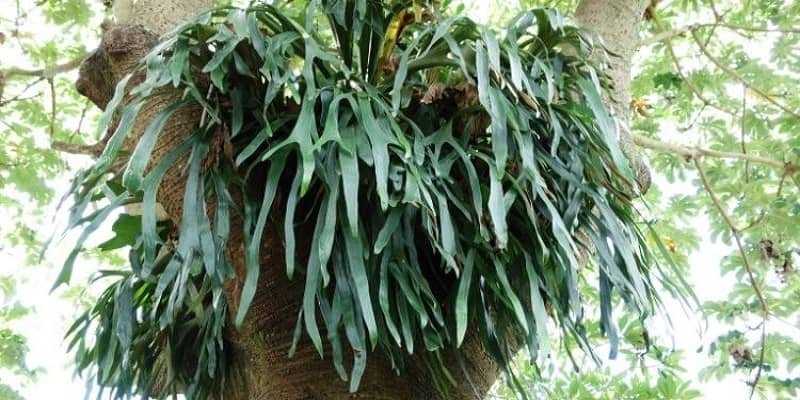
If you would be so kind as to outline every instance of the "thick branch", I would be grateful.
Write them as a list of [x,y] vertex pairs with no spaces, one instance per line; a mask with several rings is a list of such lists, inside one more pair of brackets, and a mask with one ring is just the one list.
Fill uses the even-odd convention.
[[38,69],[27,69],[15,67],[0,71],[0,76],[7,78],[18,76],[37,77],[45,79],[51,79],[56,75],[74,70],[78,68],[88,54],[81,54],[81,55],[65,63]]
[[51,144],[51,148],[57,151],[71,154],[86,155],[97,157],[102,153],[104,147],[103,143],[88,144],[70,143],[58,141],[53,141]]
[[752,154],[746,154],[734,152],[726,152],[707,149],[696,147],[689,147],[665,142],[652,139],[638,135],[634,135],[634,141],[638,146],[652,150],[669,153],[684,157],[688,160],[693,160],[701,158],[705,156],[709,157],[727,159],[733,159],[765,165],[781,170],[786,174],[792,174],[800,172],[800,164],[791,163],[763,157]]

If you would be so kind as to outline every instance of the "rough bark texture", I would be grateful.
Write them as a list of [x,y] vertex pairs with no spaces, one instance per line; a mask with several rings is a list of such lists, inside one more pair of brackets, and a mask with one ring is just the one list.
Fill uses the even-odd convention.
[[[297,312],[301,307],[303,288],[302,279],[289,280],[285,273],[283,244],[280,240],[282,225],[278,223],[269,225],[264,234],[259,285],[245,323],[240,331],[231,330],[228,338],[232,345],[233,357],[237,363],[239,383],[228,387],[225,398],[261,400],[276,399],[338,399],[351,398],[376,399],[433,399],[438,397],[424,360],[417,356],[407,359],[405,374],[399,377],[379,351],[369,354],[367,367],[357,394],[349,393],[348,384],[338,377],[329,358],[320,359],[314,347],[307,338],[302,339],[293,357],[287,358],[292,342]],[[450,392],[453,399],[481,398],[495,381],[498,373],[496,365],[481,347],[476,336],[467,337],[463,346],[467,353],[465,361],[475,389],[464,379]],[[233,223],[230,241],[239,247],[232,250],[231,257],[238,276],[243,278],[244,260],[243,242]],[[298,248],[308,248],[313,228],[310,224],[297,226]],[[228,300],[233,310],[237,308],[241,280],[229,285]],[[451,372],[459,379],[461,375],[456,359],[450,357]],[[326,354],[330,356],[330,349],[326,349]]]
[[[349,394],[347,384],[338,377],[329,358],[321,360],[308,340],[302,340],[293,359],[287,357],[292,341],[297,312],[301,304],[303,288],[302,279],[290,280],[286,277],[280,223],[267,226],[263,241],[260,277],[256,296],[241,330],[229,328],[226,333],[234,371],[225,393],[226,400],[321,399],[359,398],[368,399],[432,399],[438,397],[425,362],[419,354],[408,358],[404,376],[398,376],[379,352],[369,355],[367,369],[357,394]],[[213,0],[140,0],[136,2],[116,0],[117,23],[104,32],[101,45],[83,65],[77,86],[82,93],[102,108],[107,104],[115,86],[157,42],[158,37],[169,31],[182,19],[210,6]],[[648,1],[612,0],[584,0],[578,9],[579,21],[602,36],[607,46],[620,57],[614,59],[615,99],[620,115],[627,116],[630,63],[640,19]],[[498,368],[474,335],[468,335],[461,349],[465,366],[472,382],[468,382],[453,355],[445,355],[445,359],[458,383],[449,393],[453,399],[483,398],[498,376]],[[154,152],[153,164],[190,133],[200,118],[201,110],[194,108],[177,113],[167,124]],[[230,315],[235,315],[244,275],[244,245],[241,222],[233,219],[228,250],[238,277],[226,286],[226,298],[231,309]],[[184,187],[182,171],[185,158],[167,174],[157,199],[174,220],[181,215]],[[176,98],[177,94],[166,92],[144,104],[126,148],[134,146],[150,119]],[[311,239],[312,226],[298,226],[298,239]],[[144,78],[136,75],[129,86]],[[308,248],[300,242],[298,248]]]
[[632,58],[636,50],[637,39],[644,13],[652,0],[583,0],[579,3],[576,13],[577,23],[582,27],[595,33],[610,52],[611,76],[614,86],[610,105],[622,121],[624,125],[620,135],[621,146],[630,161],[641,192],[646,192],[650,185],[650,172],[634,143],[632,134],[627,126],[631,116],[630,107],[631,96],[630,91]]

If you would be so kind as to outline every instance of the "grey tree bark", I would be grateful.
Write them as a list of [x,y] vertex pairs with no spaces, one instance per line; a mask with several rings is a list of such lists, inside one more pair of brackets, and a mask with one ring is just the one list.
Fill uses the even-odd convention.
[[[302,281],[288,281],[282,266],[283,249],[279,233],[280,227],[267,227],[262,245],[262,269],[256,296],[242,330],[229,329],[226,333],[235,372],[226,389],[225,400],[322,399],[359,398],[368,399],[431,399],[438,396],[423,357],[417,355],[408,359],[406,374],[398,376],[380,354],[371,354],[366,372],[357,395],[348,393],[348,384],[338,378],[329,359],[321,360],[309,342],[302,342],[293,358],[288,358],[297,310],[301,305]],[[117,21],[105,32],[100,46],[82,66],[78,85],[79,91],[100,107],[107,105],[115,86],[157,42],[158,37],[170,31],[179,21],[212,5],[213,0],[116,0],[114,7]],[[648,0],[583,0],[576,11],[579,24],[597,33],[617,56],[612,59],[612,74],[615,84],[613,105],[623,120],[628,118],[630,67],[640,23]],[[464,364],[472,382],[462,379],[461,369],[452,357],[452,372],[459,382],[449,393],[453,399],[483,398],[498,377],[498,368],[474,335],[469,334],[460,351],[465,355]],[[189,109],[170,118],[154,154],[163,154],[188,134],[198,119],[199,109]],[[170,216],[181,216],[183,186],[179,162],[168,175],[159,194],[159,201]],[[151,117],[176,98],[176,93],[165,93],[147,103],[143,108],[127,146],[133,146]],[[239,277],[244,277],[242,221],[232,221],[229,253]],[[226,289],[227,300],[235,316],[242,281],[234,278]],[[629,136],[622,135],[623,145],[637,167],[641,165]],[[299,234],[299,238],[312,236]]]
[[581,0],[576,11],[576,18],[578,25],[593,32],[610,52],[610,75],[614,86],[609,105],[616,113],[622,123],[620,134],[621,147],[630,161],[641,193],[646,192],[651,182],[650,172],[634,143],[632,134],[629,128],[631,95],[630,90],[632,59],[637,47],[638,36],[645,11],[653,0]]

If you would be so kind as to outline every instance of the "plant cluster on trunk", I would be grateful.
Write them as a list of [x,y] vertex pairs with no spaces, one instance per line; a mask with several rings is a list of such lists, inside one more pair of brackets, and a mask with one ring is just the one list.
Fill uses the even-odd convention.
[[[210,10],[180,26],[163,40],[141,25],[117,25],[106,31],[101,48],[83,66],[79,89],[105,110],[99,127],[109,133],[96,164],[75,179],[71,225],[87,225],[56,284],[68,282],[75,257],[89,234],[122,205],[141,202],[141,215],[121,214],[112,227],[117,236],[100,246],[108,250],[130,245],[130,270],[103,273],[114,280],[95,307],[77,321],[69,333],[80,371],[88,371],[118,399],[139,395],[265,399],[340,398],[357,391],[369,398],[483,397],[500,370],[515,384],[508,360],[522,346],[535,361],[548,354],[550,320],[591,353],[582,328],[583,310],[578,290],[579,260],[589,248],[595,250],[602,327],[615,353],[617,339],[612,314],[613,291],[644,317],[659,303],[652,280],[666,281],[651,256],[630,204],[635,176],[617,142],[619,124],[602,103],[608,82],[590,39],[553,10],[539,9],[519,14],[502,34],[460,16],[444,18],[413,1],[311,0],[301,11],[268,4]],[[159,220],[158,204],[169,217]]]

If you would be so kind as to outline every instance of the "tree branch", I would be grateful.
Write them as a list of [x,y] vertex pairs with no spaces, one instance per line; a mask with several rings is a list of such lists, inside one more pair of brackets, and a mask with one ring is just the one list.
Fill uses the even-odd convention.
[[800,34],[800,29],[786,28],[755,27],[732,24],[719,21],[717,22],[695,23],[659,32],[641,40],[637,46],[643,47],[670,39],[675,37],[684,35],[686,33],[705,28],[714,27],[721,27],[733,31],[758,32],[766,33],[773,32],[788,34]]
[[699,24],[693,24],[658,32],[650,36],[639,41],[638,47],[643,47],[677,37],[682,35],[690,31],[698,28]]
[[70,143],[58,141],[53,141],[51,144],[51,148],[58,151],[70,154],[87,155],[98,157],[102,152],[104,147],[103,143],[88,144]]
[[[740,123],[740,136],[741,150],[742,154],[747,154],[746,139],[746,122],[745,118],[747,113],[747,88],[743,84],[742,103]],[[749,162],[745,160],[744,173],[745,182],[749,182]]]
[[48,82],[50,89],[50,97],[51,113],[50,117],[49,130],[50,136],[52,139],[55,135],[56,126],[57,104],[56,91],[54,81],[52,78],[48,78]]
[[718,10],[714,1],[715,0],[708,0],[709,4],[709,5],[716,20],[719,21],[722,19],[722,16]]
[[[714,104],[691,82],[683,71],[678,58],[673,47],[671,37],[666,37],[666,47],[675,67],[676,72],[683,82],[696,97],[702,101],[705,106],[713,107],[713,108],[732,116],[737,116],[734,112],[724,109]],[[657,29],[663,29],[659,21],[655,16],[652,20]]]
[[717,209],[721,217],[730,230],[733,235],[744,264],[750,283],[762,309],[761,338],[759,360],[755,378],[752,383],[750,397],[752,399],[763,370],[765,356],[766,338],[766,326],[769,315],[769,308],[764,296],[755,278],[752,266],[748,258],[742,242],[740,231],[734,224],[721,202],[711,187],[701,163],[701,158],[698,157],[693,159],[696,168],[702,183],[712,202]]
[[685,158],[689,161],[698,159],[706,156],[716,158],[740,160],[743,161],[766,165],[783,171],[785,174],[790,175],[800,172],[800,164],[791,163],[763,157],[748,153],[726,152],[707,149],[696,147],[689,147],[671,143],[664,142],[638,135],[634,135],[634,141],[638,146],[649,149],[664,152],[671,153]]
[[44,78],[39,78],[29,82],[18,94],[11,98],[6,100],[3,99],[4,91],[4,87],[5,81],[1,72],[0,75],[0,107],[1,107],[16,101],[22,101],[30,99],[31,97],[23,98],[22,96],[31,88],[40,82],[44,80]]
[[796,34],[800,33],[800,29],[792,28],[779,28],[757,27],[747,26],[732,24],[725,22],[719,22],[715,25],[722,27],[732,30],[737,31],[764,32],[764,33],[773,32],[789,34]]
[[59,74],[73,70],[79,67],[82,62],[89,54],[83,54],[65,63],[38,69],[28,69],[13,67],[4,70],[0,70],[0,76],[7,78],[15,76],[20,76],[37,77],[45,79],[50,79]]
[[775,99],[767,93],[756,87],[749,81],[742,76],[736,71],[723,63],[711,53],[706,46],[700,39],[695,31],[691,31],[692,36],[703,54],[720,69],[737,80],[751,90],[775,106],[796,118],[800,119],[800,113],[797,112],[790,109],[785,105]]

